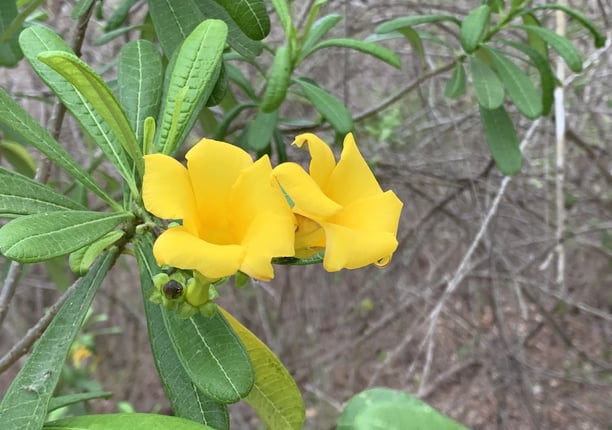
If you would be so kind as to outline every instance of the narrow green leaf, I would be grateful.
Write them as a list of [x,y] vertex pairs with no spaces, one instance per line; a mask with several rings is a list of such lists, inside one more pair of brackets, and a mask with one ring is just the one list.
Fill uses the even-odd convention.
[[463,49],[468,53],[473,53],[483,39],[487,27],[489,23],[491,9],[487,4],[483,4],[470,12],[463,21],[461,25],[461,29],[460,38]]
[[522,155],[519,146],[519,141],[515,129],[511,120],[505,109],[501,106],[496,109],[490,110],[480,106],[480,116],[490,151],[493,158],[500,171],[506,175],[514,175],[520,171],[522,162]]
[[302,62],[311,52],[310,52],[317,42],[338,23],[343,19],[342,15],[336,14],[329,14],[315,21],[303,40],[301,46],[299,57],[298,64]]
[[23,21],[18,22],[18,13],[15,1],[4,1],[0,3],[0,65],[10,67],[15,66],[23,56],[18,44],[17,37]]
[[166,57],[170,59],[175,51],[187,37],[204,19],[204,17],[198,8],[194,8],[193,3],[188,0],[148,0],[147,2],[154,27],[161,46]]
[[109,42],[118,38],[134,30],[142,29],[144,25],[140,24],[135,24],[133,25],[121,27],[103,34],[94,41],[93,46],[100,46],[109,43]]
[[380,45],[370,42],[366,42],[358,40],[345,38],[339,38],[335,39],[328,39],[316,45],[309,53],[308,56],[321,49],[329,47],[339,47],[353,49],[372,56],[381,60],[397,68],[401,68],[401,58],[393,51]]
[[504,88],[502,83],[491,67],[481,60],[474,56],[469,57],[472,81],[477,98],[480,105],[487,109],[496,109],[502,105],[504,98]]
[[73,54],[61,51],[50,51],[38,54],[38,59],[52,68],[72,84],[91,105],[118,139],[123,148],[135,164],[138,172],[142,176],[144,172],[144,165],[141,151],[135,136],[125,115],[114,95],[99,75],[92,70],[89,66]]
[[78,275],[83,276],[87,273],[94,262],[97,258],[104,250],[112,245],[119,239],[124,236],[125,232],[121,230],[114,230],[109,232],[97,240],[86,246],[71,253],[69,257],[69,264],[71,271]]
[[432,430],[467,430],[467,428],[443,415],[427,404],[416,398],[403,392],[386,388],[371,388],[354,396],[345,406],[338,420],[337,430],[419,430],[423,429]]
[[137,141],[142,145],[144,121],[148,117],[157,117],[162,89],[162,65],[161,58],[155,46],[150,42],[143,40],[137,40],[128,43],[122,47],[119,55],[118,74],[119,100],[124,109],[136,136]]
[[263,43],[251,39],[247,36],[230,16],[229,13],[214,0],[192,0],[195,5],[206,19],[219,19],[223,21],[227,24],[228,28],[227,42],[238,54],[247,59],[253,59],[261,53],[263,49]]
[[[174,66],[169,72],[169,83],[165,94],[156,136],[156,147],[166,154],[172,154],[186,138],[213,89],[216,80],[218,76],[227,35],[227,25],[221,20],[208,20],[201,23],[185,40],[179,49]],[[173,123],[176,124],[175,130],[171,130]],[[180,104],[180,112],[175,111]]]
[[71,13],[71,18],[76,20],[77,19],[78,19],[86,13],[92,5],[95,0],[79,0],[74,6]]
[[96,399],[108,399],[113,396],[111,392],[95,391],[91,392],[87,392],[75,394],[69,394],[51,398],[47,408],[47,413],[73,404]]
[[280,22],[282,27],[284,30],[286,35],[290,36],[294,31],[292,19],[289,7],[287,0],[271,0],[272,5],[275,10]]
[[224,140],[230,125],[238,116],[242,111],[249,108],[254,108],[258,106],[254,103],[242,103],[235,106],[229,111],[225,113],[214,134],[213,138],[217,140]]
[[56,163],[79,182],[95,193],[115,209],[121,209],[120,205],[111,198],[91,177],[51,135],[40,125],[22,108],[20,107],[4,89],[0,88],[0,124],[25,141],[31,144],[50,159]]
[[399,31],[404,28],[409,28],[420,24],[438,22],[451,22],[460,26],[462,22],[455,17],[450,15],[434,14],[436,15],[419,15],[396,18],[378,25],[375,30],[375,33],[380,34],[384,34]]
[[225,9],[236,23],[247,36],[254,40],[260,40],[266,37],[270,31],[270,23],[265,4],[263,0],[214,0],[218,3]]
[[198,313],[189,319],[181,319],[173,312],[162,310],[165,325],[179,360],[192,382],[208,396],[222,403],[234,403],[247,396],[253,386],[254,376],[249,356],[239,338],[218,311],[211,319]]
[[120,141],[120,137],[109,125],[89,100],[90,96],[85,95],[64,77],[38,59],[39,54],[50,51],[63,52],[73,55],[71,48],[53,31],[43,26],[33,26],[24,30],[20,36],[20,42],[26,58],[34,70],[49,87],[56,93],[63,104],[67,107],[83,128],[100,148],[134,191],[136,191],[132,170],[132,166]]
[[578,10],[556,3],[545,4],[529,8],[521,13],[529,13],[533,11],[550,9],[563,11],[577,21],[591,33],[594,39],[594,46],[598,48],[605,46],[606,36],[597,29],[593,22],[580,12]]
[[332,126],[339,134],[344,135],[350,132],[353,128],[353,122],[351,114],[341,101],[331,94],[319,87],[303,79],[297,79],[296,81],[300,86],[306,98],[312,103],[315,108]]
[[222,63],[219,71],[219,75],[211,93],[205,105],[208,107],[219,105],[222,102],[226,95],[228,90],[228,75],[224,63]]
[[502,52],[493,48],[486,47],[483,47],[493,60],[495,67],[502,82],[510,98],[514,103],[520,112],[530,119],[535,119],[542,115],[542,108],[541,97],[531,79]]
[[118,5],[111,16],[108,20],[106,25],[104,29],[105,32],[109,32],[116,29],[120,27],[126,19],[128,15],[130,10],[139,0],[123,0],[121,4]]
[[71,345],[79,331],[84,319],[98,288],[118,255],[116,250],[103,255],[96,263],[94,267],[87,276],[77,281],[77,287],[63,304],[59,311],[43,334],[36,343],[31,354],[9,387],[0,404],[0,429],[37,430],[41,429],[45,420],[49,403],[61,374],[62,369]]
[[542,27],[531,25],[519,25],[514,28],[520,28],[530,33],[536,34],[548,43],[564,60],[572,71],[578,73],[582,71],[582,60],[579,52],[569,40],[548,29]]
[[63,419],[46,423],[42,430],[91,430],[95,429],[118,430],[218,430],[211,427],[196,423],[192,421],[181,418],[163,415],[138,413],[120,413],[116,414],[95,414]]
[[31,178],[35,177],[36,168],[36,164],[31,156],[24,146],[16,142],[4,140],[0,142],[0,157],[11,165],[15,171]]
[[161,272],[153,257],[151,234],[139,237],[135,244],[135,252],[139,269],[142,293],[147,320],[149,337],[154,361],[163,386],[175,415],[184,418],[213,427],[217,430],[229,430],[229,420],[227,407],[223,404],[211,399],[192,383],[182,366],[173,346],[163,320],[161,305],[152,303],[149,299],[154,287],[152,277]]
[[271,141],[278,123],[278,110],[270,112],[259,111],[253,120],[248,124],[246,140],[249,148],[257,152],[263,151],[269,147]]
[[505,40],[504,43],[522,52],[528,56],[532,63],[538,70],[540,77],[540,83],[542,94],[542,115],[545,116],[549,114],[554,100],[554,91],[556,83],[554,75],[552,71],[548,60],[540,55],[540,52],[529,45]]
[[83,210],[85,208],[73,200],[34,180],[22,175],[8,171],[0,167],[0,214],[24,215],[45,212],[72,210]]
[[426,61],[424,48],[422,40],[420,35],[417,31],[410,27],[406,27],[398,30],[398,32],[402,34],[409,42],[418,55],[422,62]]
[[461,97],[465,93],[467,78],[466,74],[465,69],[462,62],[457,62],[455,68],[451,77],[447,82],[445,90],[445,95],[447,98],[454,99]]
[[[536,34],[532,32],[527,32],[527,37],[529,45],[539,52],[542,57],[548,60],[548,45],[545,40]],[[535,15],[528,13],[521,15],[523,24],[528,25],[541,26],[540,22]]]
[[255,379],[254,385],[246,400],[254,409],[270,430],[287,430],[292,429],[297,430],[301,429],[305,419],[305,408],[300,391],[291,375],[278,358],[265,344],[224,309],[219,308],[220,311],[244,344],[253,364]]
[[292,72],[291,55],[291,50],[286,46],[282,46],[277,49],[274,60],[271,66],[264,94],[260,105],[263,112],[269,113],[277,110],[284,100],[289,86]]
[[43,261],[72,252],[100,238],[121,223],[133,217],[128,213],[103,213],[88,211],[57,211],[22,216],[11,221],[0,229],[0,253],[9,258],[24,263]]

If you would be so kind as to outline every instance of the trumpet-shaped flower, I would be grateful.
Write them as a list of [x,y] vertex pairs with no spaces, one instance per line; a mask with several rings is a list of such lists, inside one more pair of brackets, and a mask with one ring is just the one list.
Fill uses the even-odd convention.
[[294,203],[293,208],[298,224],[295,241],[296,256],[305,257],[325,249],[324,266],[327,271],[337,271],[343,268],[354,269],[373,263],[380,265],[388,263],[398,244],[396,237],[402,203],[392,191],[383,192],[372,172],[360,153],[351,134],[346,135],[340,160],[337,165],[332,151],[323,141],[313,134],[303,134],[296,137],[294,144],[300,147],[307,142],[311,160],[308,174],[297,163],[284,163],[274,168],[274,174],[283,189]]
[[186,153],[187,168],[171,157],[161,154],[145,155],[145,173],[143,181],[143,201],[148,211],[163,219],[182,220],[181,225],[168,228],[155,241],[153,251],[158,264],[196,271],[210,279],[216,279],[233,274],[239,270],[256,279],[268,280],[274,277],[271,258],[294,255],[294,238],[295,220],[290,208],[279,187],[271,178],[272,170],[269,159],[266,155],[254,163],[248,152],[227,143],[204,138]]

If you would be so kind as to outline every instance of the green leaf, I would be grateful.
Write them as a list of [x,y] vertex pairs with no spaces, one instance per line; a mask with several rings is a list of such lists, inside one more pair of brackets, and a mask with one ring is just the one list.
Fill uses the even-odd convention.
[[105,32],[109,32],[116,29],[121,26],[126,19],[128,15],[130,10],[139,0],[123,0],[123,2],[117,6],[110,18],[108,20],[106,25],[104,29]]
[[93,391],[94,392],[89,392],[74,394],[63,395],[58,397],[54,397],[50,399],[47,409],[47,412],[49,412],[74,404],[81,402],[86,401],[97,399],[108,399],[113,396],[111,392]]
[[24,146],[16,142],[5,140],[0,141],[0,158],[8,162],[13,167],[15,171],[29,177],[34,177],[36,170],[36,164],[31,156]]
[[117,250],[105,254],[96,262],[95,266],[87,276],[77,281],[77,287],[67,299],[48,327],[36,343],[31,354],[9,387],[0,404],[0,429],[37,430],[41,429],[46,417],[48,406],[58,381],[71,345],[80,330],[84,319],[99,286],[117,257]]
[[185,40],[179,49],[174,66],[169,72],[169,83],[165,94],[156,136],[156,147],[166,154],[172,154],[186,138],[213,89],[215,83],[218,76],[227,35],[227,25],[221,20],[208,20],[201,23]]
[[46,212],[73,210],[83,210],[85,208],[73,200],[40,183],[20,174],[8,171],[0,167],[0,214],[25,215]]
[[58,211],[54,212],[25,215],[8,222],[0,231],[0,253],[9,258],[24,263],[43,261],[72,252],[98,239],[113,229],[118,225],[132,217],[130,213],[103,213],[88,211]]
[[250,82],[239,68],[228,62],[225,63],[225,68],[228,75],[228,79],[233,82],[252,100],[258,99]]
[[3,88],[0,88],[0,124],[24,140],[32,145],[74,177],[79,182],[95,193],[114,208],[120,210],[120,205],[111,198],[91,177],[51,135],[40,125],[22,108],[21,108]]
[[15,66],[23,56],[18,44],[17,37],[23,21],[18,22],[18,13],[15,1],[3,1],[0,5],[0,65],[10,67]]
[[140,236],[135,243],[135,252],[139,269],[142,293],[147,320],[149,338],[154,360],[160,379],[175,415],[184,418],[213,427],[217,430],[229,430],[229,418],[226,406],[210,398],[194,385],[183,368],[175,350],[163,321],[162,309],[160,305],[152,303],[149,299],[154,287],[152,277],[161,272],[153,257],[151,234]]
[[299,57],[298,64],[302,62],[311,52],[312,49],[320,39],[338,23],[342,20],[342,16],[338,14],[329,14],[315,21],[302,42]]
[[309,53],[308,56],[321,49],[329,47],[339,47],[353,49],[372,56],[381,60],[397,68],[401,68],[401,59],[396,53],[389,49],[380,45],[371,42],[367,42],[353,39],[343,38],[338,38],[336,39],[328,39],[316,45]]
[[591,33],[594,39],[594,43],[595,47],[600,48],[605,45],[606,37],[603,33],[599,32],[594,24],[587,17],[577,10],[557,3],[553,3],[551,4],[545,4],[524,10],[520,13],[529,13],[538,10],[547,10],[545,9],[561,10],[576,20]]
[[278,358],[265,344],[224,309],[218,308],[228,322],[244,344],[253,364],[255,379],[254,385],[246,400],[254,409],[270,430],[287,430],[292,429],[297,430],[301,429],[305,419],[305,410],[303,400],[300,391],[291,375]]
[[174,52],[194,29],[204,20],[204,17],[197,7],[196,9],[190,0],[147,0],[149,11],[159,41],[165,55],[169,60]]
[[268,113],[277,110],[284,100],[289,86],[292,72],[291,51],[287,46],[282,46],[277,49],[269,74],[267,82],[260,106],[262,111]]
[[276,110],[271,112],[267,112],[259,111],[253,120],[249,122],[246,139],[247,139],[248,147],[256,152],[260,152],[269,147],[271,141],[278,123],[278,118],[279,112]]
[[[528,32],[527,37],[529,45],[539,52],[540,55],[548,61],[548,44],[541,37],[536,34],[532,32]],[[539,20],[532,14],[526,13],[521,16],[523,23],[527,25],[541,26]]]
[[242,103],[235,106],[229,111],[225,113],[214,134],[213,138],[217,140],[224,140],[231,122],[233,122],[243,110],[257,107],[256,103]]
[[142,29],[144,25],[138,24],[133,25],[121,27],[103,34],[94,41],[93,44],[95,46],[100,46],[109,43],[109,42],[118,38],[134,30]]
[[504,88],[502,83],[490,66],[475,56],[469,56],[472,81],[477,98],[480,105],[487,109],[496,109],[502,105],[504,98]]
[[504,175],[514,175],[520,171],[522,162],[522,156],[519,145],[519,141],[515,129],[511,120],[505,109],[501,106],[496,109],[492,110],[487,109],[480,106],[480,117],[485,133],[487,141],[491,154],[499,169]]
[[94,242],[70,254],[69,261],[70,269],[76,274],[81,276],[85,275],[98,256],[107,248],[109,247],[122,237],[124,236],[125,232],[120,230],[114,230],[109,232]]
[[466,74],[465,69],[462,62],[457,62],[455,68],[451,77],[447,82],[445,90],[445,97],[452,99],[458,98],[465,93],[467,78]]
[[96,0],[79,0],[77,4],[76,3],[72,10],[71,17],[73,19],[78,19],[82,16],[87,12],[94,2]]
[[403,392],[386,388],[371,388],[354,396],[345,406],[338,420],[337,430],[419,430],[423,429],[432,430],[467,430],[467,428],[443,415],[427,404],[416,398]]
[[281,24],[281,26],[288,37],[293,34],[294,30],[292,19],[289,7],[287,0],[271,0],[272,5],[275,10]]
[[162,89],[162,65],[161,58],[155,46],[150,42],[143,40],[137,40],[128,43],[122,47],[119,55],[118,66],[118,78],[119,100],[125,111],[138,142],[142,144],[144,121],[146,117],[157,117]]
[[218,3],[225,9],[236,23],[247,36],[254,40],[260,40],[266,37],[270,31],[270,21],[267,13],[265,4],[263,0],[214,0]]
[[297,79],[296,81],[301,87],[305,97],[312,103],[315,108],[332,126],[339,134],[344,135],[350,132],[353,128],[353,124],[352,115],[340,100],[321,88],[303,79]]
[[530,119],[535,119],[542,115],[542,107],[541,98],[535,86],[529,77],[502,52],[485,46],[483,47],[493,60],[495,67],[502,82],[510,98],[514,103],[520,112]]
[[529,45],[505,40],[504,43],[526,54],[537,69],[540,76],[540,83],[542,94],[542,115],[545,116],[549,114],[554,100],[555,78],[550,66],[550,62],[535,49]]
[[208,100],[207,99],[206,106],[209,107],[219,105],[223,100],[227,94],[228,86],[228,75],[224,63],[222,63],[219,71],[219,75],[211,93]]
[[228,27],[228,31],[227,42],[233,49],[243,57],[247,59],[253,59],[261,53],[263,49],[263,43],[251,39],[247,36],[230,16],[226,10],[213,0],[192,0],[206,19],[219,19],[225,22]]
[[436,22],[452,22],[460,26],[462,22],[455,17],[450,15],[434,14],[436,15],[419,15],[396,18],[378,25],[375,30],[375,33],[382,34],[390,33],[396,31],[400,31],[405,28],[409,28],[420,24]]
[[65,77],[58,73],[38,59],[39,54],[51,51],[57,52],[61,51],[73,56],[71,48],[53,31],[43,26],[34,26],[24,30],[20,36],[20,42],[26,58],[32,67],[45,83],[56,93],[63,104],[67,107],[87,133],[92,138],[134,191],[136,191],[132,170],[132,165],[128,158],[120,140],[120,136],[105,120],[94,105],[88,100],[93,96],[84,94]]
[[186,419],[162,415],[138,413],[118,413],[116,414],[105,414],[81,416],[49,422],[44,425],[43,430],[90,430],[94,429],[121,430],[217,430],[211,427],[202,425]]
[[248,354],[240,340],[218,311],[211,319],[199,313],[188,319],[180,319],[175,312],[170,312],[163,309],[162,313],[165,325],[180,362],[193,383],[207,395],[222,403],[234,403],[247,396],[253,387],[254,377],[252,366]]
[[406,27],[398,30],[398,32],[402,34],[409,42],[418,55],[422,62],[426,61],[424,48],[420,34],[417,31],[410,27]]
[[92,70],[89,66],[73,54],[61,51],[50,51],[38,54],[38,59],[52,68],[66,79],[80,92],[119,140],[119,142],[135,164],[138,172],[142,176],[144,172],[144,165],[141,151],[133,131],[124,113],[114,95],[99,75]]
[[483,39],[489,20],[491,11],[489,5],[483,4],[469,13],[463,21],[461,25],[461,29],[460,38],[463,49],[470,54],[474,52]]
[[532,25],[519,25],[514,28],[520,28],[530,33],[532,33],[540,37],[550,45],[564,60],[573,72],[578,73],[582,71],[582,60],[579,52],[569,40],[548,29]]

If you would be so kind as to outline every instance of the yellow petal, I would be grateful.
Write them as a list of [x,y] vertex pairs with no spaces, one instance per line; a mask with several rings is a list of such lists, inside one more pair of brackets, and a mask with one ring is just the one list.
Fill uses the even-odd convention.
[[333,200],[344,206],[358,199],[383,192],[369,167],[356,146],[353,136],[349,132],[344,141],[344,145],[341,157],[324,190],[327,196]]
[[240,175],[241,171],[253,163],[249,154],[240,148],[230,144],[209,139],[203,139],[185,154],[188,161],[187,167],[194,191],[198,214],[201,225],[206,225],[210,228],[225,230],[228,226],[228,205],[232,187]]
[[354,269],[362,267],[390,257],[397,247],[397,241],[394,234],[383,232],[370,232],[352,229],[341,225],[323,223],[326,235],[326,248],[323,265],[326,270],[332,272],[340,270],[344,268],[350,269]]
[[142,196],[146,209],[153,214],[163,219],[183,219],[185,225],[190,231],[194,231],[193,226],[195,215],[195,200],[188,172],[178,161],[171,157],[160,154],[152,154],[144,156],[145,166],[145,174],[143,179]]
[[309,170],[310,175],[321,188],[324,188],[336,164],[334,155],[329,146],[314,134],[310,133],[306,133],[297,136],[294,141],[294,144],[301,148],[304,143],[307,143],[311,159]]
[[274,175],[278,180],[281,186],[292,200],[294,204],[293,211],[298,214],[314,219],[325,218],[333,215],[339,212],[342,208],[339,204],[328,198],[322,191],[314,180],[296,163],[287,162],[281,164],[274,169]]
[[206,277],[212,279],[216,279],[234,274],[240,267],[244,258],[245,250],[241,245],[215,245],[202,240],[185,229],[179,226],[167,230],[158,237],[154,244],[153,253],[159,265],[166,264],[178,268],[188,270],[196,270]]
[[307,258],[324,249],[325,247],[325,232],[321,225],[310,219],[296,214],[297,227],[295,233],[295,245],[296,257],[301,258]]
[[277,182],[272,176],[272,168],[268,156],[266,155],[242,171],[232,190],[229,209],[232,217],[232,228],[237,238],[238,243],[242,242],[245,235],[250,228],[250,224],[263,212],[277,213],[286,217],[288,223],[293,225],[294,221],[291,209],[280,189]]
[[403,204],[391,190],[386,192],[358,200],[344,207],[342,211],[327,221],[347,227],[352,229],[373,232],[387,232],[396,235],[401,211]]

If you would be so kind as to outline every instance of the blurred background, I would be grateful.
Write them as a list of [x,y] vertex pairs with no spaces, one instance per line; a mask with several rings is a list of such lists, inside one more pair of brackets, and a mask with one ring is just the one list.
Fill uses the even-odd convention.
[[[473,94],[451,101],[443,96],[450,71],[406,90],[415,79],[453,59],[433,43],[425,43],[426,62],[422,62],[404,39],[383,42],[402,55],[401,71],[360,53],[339,49],[320,50],[296,72],[315,77],[318,83],[344,101],[354,115],[356,141],[385,189],[392,189],[405,202],[398,235],[399,247],[389,267],[327,273],[320,267],[276,267],[276,278],[270,283],[253,282],[238,290],[231,281],[220,289],[221,303],[271,347],[295,377],[307,404],[307,429],[331,429],[344,401],[369,386],[385,386],[411,392],[472,429],[612,429],[612,129],[612,57],[609,45],[597,51],[585,31],[569,22],[567,32],[586,60],[585,72],[575,77],[566,71],[567,151],[564,182],[565,227],[561,242],[565,265],[558,265],[558,206],[555,200],[555,135],[552,115],[534,123],[513,115],[520,139],[526,137],[522,172],[506,180],[491,163]],[[61,391],[101,388],[112,392],[114,397],[89,403],[98,413],[122,410],[170,412],[151,357],[135,260],[123,255],[98,295],[90,316],[65,367]],[[27,266],[0,336],[0,354],[4,353],[33,325],[73,279],[64,258],[48,263]],[[332,32],[333,36],[363,38],[373,33],[375,26],[394,17],[441,12],[463,16],[481,2],[336,0],[323,5],[321,15],[335,11],[345,18]],[[49,120],[52,95],[23,61],[14,69],[0,69],[0,84],[44,124]],[[89,28],[82,57],[112,80],[115,71],[112,62],[128,35],[100,47],[91,45],[103,31],[95,17]],[[72,118],[67,118],[60,139],[86,165],[96,154]],[[609,0],[569,1],[609,36],[612,4]],[[44,3],[51,25],[66,36],[74,24],[70,17],[74,1],[50,1]],[[234,429],[259,428],[247,405],[231,406]],[[290,99],[283,105],[282,115],[312,117],[312,112]],[[0,375],[0,393],[4,392],[20,367],[17,363]],[[118,177],[103,165],[97,179],[111,187]],[[293,2],[297,22],[302,22],[309,2]],[[140,23],[147,4],[141,2],[129,19]],[[301,131],[298,126],[284,130],[286,145]],[[110,15],[119,1],[104,1],[103,12]],[[333,131],[323,128],[316,133],[333,143]],[[289,158],[304,160],[304,154],[288,146]],[[454,31],[448,27],[432,25],[432,32]],[[548,14],[548,28],[554,29],[554,14]],[[273,34],[267,40],[272,46],[281,36]],[[51,181],[63,180],[56,168]],[[484,220],[493,214],[486,228],[480,231]],[[9,264],[0,258],[3,271]]]

